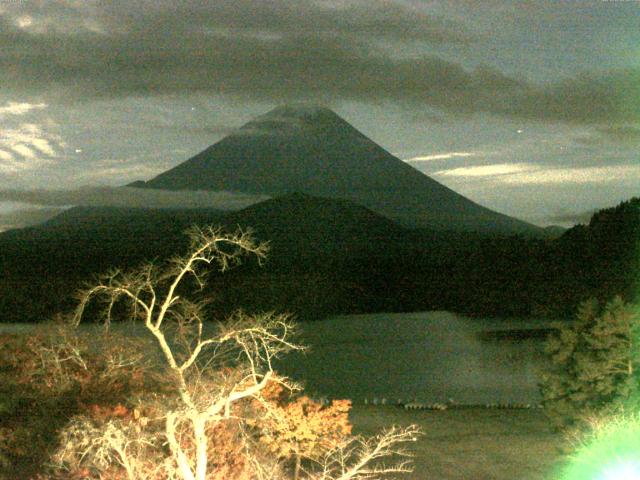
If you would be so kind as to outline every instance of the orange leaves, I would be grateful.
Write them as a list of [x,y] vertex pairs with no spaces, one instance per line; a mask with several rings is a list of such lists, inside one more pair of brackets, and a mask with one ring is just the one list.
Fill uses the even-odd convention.
[[240,426],[236,420],[228,421],[218,422],[208,430],[209,443],[208,458],[210,467],[210,474],[207,480],[225,480],[229,479],[248,480],[254,478],[252,465],[247,456],[247,447],[245,440],[242,436]]
[[[144,366],[129,360],[134,355],[144,355],[144,350],[126,339],[90,336],[63,332],[61,326],[27,335],[0,335],[0,411],[3,416],[3,428],[0,432],[0,458],[9,457],[13,471],[20,468],[22,478],[32,478],[57,440],[58,431],[75,415],[84,414],[102,425],[115,418],[130,422],[136,414],[129,407],[131,399],[146,393],[149,387],[162,395],[162,383],[146,372]],[[4,467],[0,462],[0,479],[4,473]],[[142,428],[147,416],[138,421]],[[99,348],[89,346],[93,340]]]
[[330,405],[324,405],[311,399],[307,396],[291,397],[278,382],[272,382],[263,392],[266,401],[257,405],[258,414],[255,422],[262,433],[260,440],[275,454],[282,458],[290,458],[296,456],[313,458],[332,448],[351,434],[352,427],[348,419],[348,413],[351,407],[351,400],[333,400]]
[[88,406],[87,410],[88,410],[92,418],[97,419],[104,420],[109,418],[113,418],[130,419],[133,417],[133,412],[125,406],[119,403],[114,406],[104,406],[97,404],[93,404]]

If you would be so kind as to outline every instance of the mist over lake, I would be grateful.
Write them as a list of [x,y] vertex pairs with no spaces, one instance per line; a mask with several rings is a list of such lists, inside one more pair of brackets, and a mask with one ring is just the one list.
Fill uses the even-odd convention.
[[[535,405],[539,402],[537,370],[544,367],[543,338],[511,340],[507,336],[488,339],[486,333],[539,329],[550,324],[533,319],[521,320],[516,319],[470,318],[448,312],[435,312],[389,313],[337,316],[318,322],[300,322],[298,342],[310,348],[303,353],[295,352],[279,359],[275,365],[276,370],[302,383],[307,394],[332,398],[349,398],[356,403],[373,402],[401,403],[416,402],[428,404],[453,402],[465,405],[482,405],[494,403],[519,403]],[[28,332],[34,325],[0,323],[0,332]],[[114,324],[113,328],[137,334],[148,334],[142,324]],[[97,326],[87,325],[81,328],[91,329]],[[213,324],[204,327],[211,329]]]
[[544,365],[542,338],[533,338],[519,341],[483,339],[482,333],[491,330],[510,330],[540,327],[542,323],[530,320],[508,320],[502,325],[495,319],[473,319],[446,312],[417,312],[419,313],[355,315],[335,317],[319,322],[301,324],[301,341],[310,347],[309,351],[288,356],[276,367],[283,373],[304,382],[305,390],[333,398],[350,398],[355,402],[385,400],[390,403],[415,401],[425,403],[454,401],[463,404],[518,403],[536,404],[539,400],[536,371]]

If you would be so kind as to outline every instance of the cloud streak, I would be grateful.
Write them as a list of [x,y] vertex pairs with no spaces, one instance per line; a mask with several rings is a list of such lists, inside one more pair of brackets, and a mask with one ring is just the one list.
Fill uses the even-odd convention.
[[434,172],[434,176],[455,177],[496,177],[505,175],[509,175],[538,170],[538,167],[528,164],[498,164],[467,167],[462,167]]
[[127,187],[85,187],[80,189],[70,190],[14,190],[10,189],[0,190],[0,201],[19,202],[34,205],[64,207],[75,205],[80,206],[103,206],[145,208],[213,208],[223,210],[237,210],[266,199],[270,197],[259,195],[252,195],[228,192],[195,191],[191,192],[177,191],[168,191]]
[[0,119],[4,116],[10,115],[19,116],[24,115],[34,110],[38,110],[46,108],[48,106],[45,103],[33,104],[26,102],[9,102],[4,106],[0,107]]
[[468,152],[449,152],[451,153],[435,154],[419,156],[416,156],[404,161],[409,162],[425,162],[437,160],[446,160],[456,158],[460,158],[469,157],[474,155],[474,153]]
[[139,208],[211,208],[223,211],[238,210],[269,198],[262,195],[252,195],[229,192],[186,191],[167,191],[126,187],[86,187],[73,190],[20,190],[10,189],[0,190],[0,206],[6,202],[33,206],[14,208],[5,212],[0,212],[0,232],[5,230],[35,225],[43,222],[72,206]]
[[524,163],[503,163],[499,164],[463,167],[441,170],[433,173],[433,177],[446,178],[452,178],[462,182],[466,179],[486,180],[497,183],[516,185],[521,184],[547,184],[570,185],[601,184],[616,182],[640,182],[640,165],[616,165],[562,168],[545,167],[539,165]]
[[59,136],[45,131],[38,125],[30,123],[23,123],[13,128],[0,128],[0,173],[14,173],[26,170],[33,170],[49,163],[59,155],[65,144]]
[[526,171],[510,176],[505,176],[499,180],[505,183],[520,184],[563,184],[568,185],[572,184],[576,185],[583,184],[600,184],[618,182],[640,182],[640,166],[636,165],[611,165],[607,166],[576,168],[567,168],[541,169]]

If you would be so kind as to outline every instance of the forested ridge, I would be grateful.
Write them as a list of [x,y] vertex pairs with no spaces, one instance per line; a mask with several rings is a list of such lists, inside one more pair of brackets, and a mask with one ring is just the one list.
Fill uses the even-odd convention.
[[182,232],[192,224],[215,224],[232,231],[238,227],[253,228],[258,239],[270,241],[269,261],[262,267],[251,261],[223,277],[211,275],[212,313],[226,313],[232,309],[290,311],[302,319],[320,319],[332,314],[443,309],[471,315],[499,316],[570,317],[583,299],[594,297],[604,301],[618,294],[630,302],[637,296],[640,267],[640,197],[595,213],[588,225],[575,226],[556,239],[527,238],[522,236],[492,237],[477,234],[407,229],[353,202],[292,194],[262,202],[237,212],[225,213],[210,209],[154,209],[74,208],[42,226],[6,232],[0,236],[1,261],[0,322],[38,322],[74,306],[73,291],[99,273],[111,268],[131,268],[145,261],[159,262],[188,248]]

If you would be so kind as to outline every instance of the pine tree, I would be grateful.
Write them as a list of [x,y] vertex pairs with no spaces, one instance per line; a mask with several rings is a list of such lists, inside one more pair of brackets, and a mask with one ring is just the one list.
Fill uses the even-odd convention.
[[549,369],[542,374],[540,388],[546,413],[557,429],[578,426],[590,415],[603,413],[608,410],[628,408],[638,401],[638,371],[639,355],[638,318],[632,307],[624,303],[620,297],[616,297],[602,309],[594,298],[580,304],[575,321],[569,326],[557,325],[558,331],[549,336],[544,350],[550,361]]

